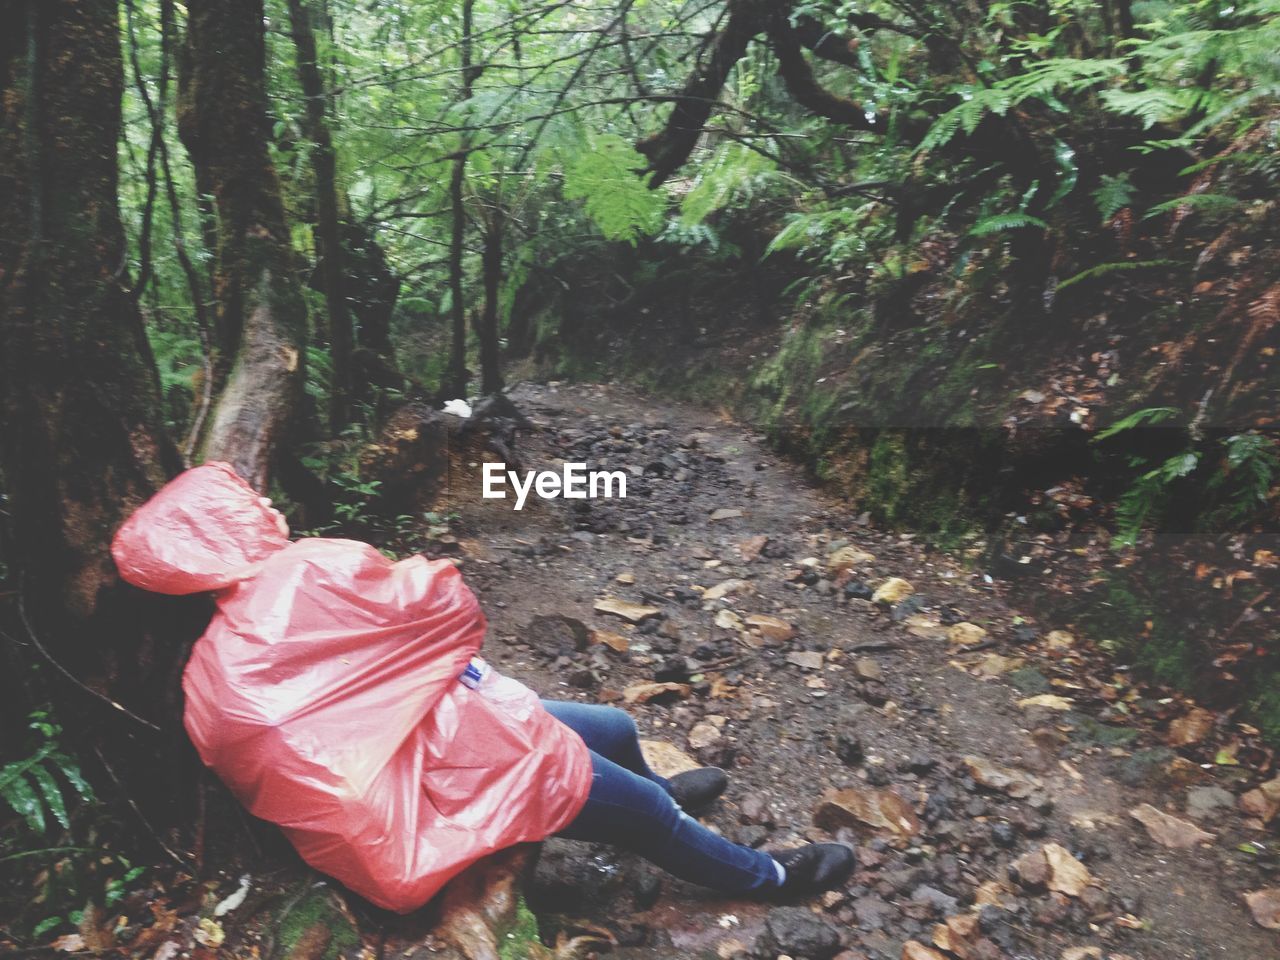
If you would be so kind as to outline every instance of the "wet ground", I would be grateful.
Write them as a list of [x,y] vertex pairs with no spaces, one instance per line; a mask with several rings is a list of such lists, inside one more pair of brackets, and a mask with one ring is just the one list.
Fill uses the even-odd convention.
[[[549,697],[620,704],[636,718],[643,736],[730,771],[733,785],[705,822],[740,842],[773,847],[836,838],[856,845],[860,867],[845,887],[800,905],[731,901],[664,876],[634,855],[562,841],[546,843],[531,898],[546,932],[590,933],[616,942],[612,955],[639,958],[834,956],[850,960],[1018,959],[1023,960],[1246,960],[1280,956],[1280,935],[1257,926],[1241,896],[1277,885],[1265,812],[1247,818],[1237,799],[1261,778],[1230,764],[1205,763],[1203,718],[1189,713],[1169,728],[1124,724],[1124,703],[1142,695],[1123,675],[1080,683],[1081,664],[1097,662],[1087,640],[1023,618],[1005,604],[1003,584],[924,549],[910,536],[876,530],[823,496],[744,427],[700,409],[674,405],[617,387],[529,385],[512,392],[537,429],[519,440],[525,469],[558,469],[562,460],[629,472],[626,500],[533,500],[517,513],[508,501],[479,501],[479,483],[455,479],[448,506],[457,510],[464,571],[490,616],[489,659]],[[623,601],[622,616],[595,608],[607,598]]]

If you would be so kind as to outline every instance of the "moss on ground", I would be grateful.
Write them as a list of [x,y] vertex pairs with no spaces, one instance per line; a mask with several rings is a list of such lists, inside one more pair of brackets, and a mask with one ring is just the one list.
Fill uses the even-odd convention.
[[280,919],[274,956],[289,957],[301,942],[318,936],[315,928],[321,928],[327,936],[327,946],[316,956],[318,960],[336,960],[361,944],[359,933],[345,914],[335,903],[333,892],[323,888],[309,892]]

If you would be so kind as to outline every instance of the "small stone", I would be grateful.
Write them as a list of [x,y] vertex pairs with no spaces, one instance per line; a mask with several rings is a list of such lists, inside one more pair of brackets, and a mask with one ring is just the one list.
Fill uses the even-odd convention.
[[[1197,819],[1205,819],[1218,815],[1223,811],[1231,809],[1235,804],[1236,798],[1229,790],[1215,786],[1192,787],[1187,794],[1185,810],[1188,814]],[[1280,780],[1276,780],[1277,785],[1280,786]],[[1240,800],[1243,807],[1244,798]]]
[[794,638],[796,634],[795,627],[782,619],[766,614],[751,614],[743,619],[746,626],[758,632],[763,638],[771,643],[778,644],[784,643]]
[[796,651],[787,655],[786,661],[804,670],[811,671],[821,670],[824,665],[824,657],[822,653],[813,651]]
[[1263,928],[1273,930],[1280,930],[1280,888],[1266,888],[1243,894],[1242,896],[1255,922]]
[[829,960],[837,954],[841,947],[839,932],[833,925],[801,907],[779,907],[770,911],[766,921],[766,935],[772,948],[778,951],[815,960]]
[[916,941],[912,940],[904,944],[900,960],[946,960],[944,955],[935,950]]
[[1280,777],[1277,777],[1244,794],[1240,799],[1239,804],[1241,810],[1246,813],[1261,820],[1264,824],[1269,823],[1280,811]]
[[708,519],[713,522],[743,517],[743,511],[735,508],[720,508],[711,512]]
[[961,622],[950,627],[947,632],[947,639],[950,644],[957,646],[966,646],[981,643],[988,635],[985,629],[975,624],[967,622]]
[[695,725],[689,733],[688,741],[690,748],[696,751],[709,746],[721,740],[723,735],[719,727],[709,721],[705,720]]
[[825,566],[829,576],[857,567],[865,567],[876,562],[876,558],[871,554],[851,545],[842,547],[827,556]]
[[902,578],[892,577],[883,582],[880,586],[876,588],[871,598],[873,603],[888,605],[892,606],[897,604],[914,593],[914,589],[910,582]]
[[883,680],[883,671],[879,661],[867,658],[856,660],[854,667],[854,673],[859,679],[878,682]]
[[611,597],[605,597],[595,602],[593,609],[598,612],[614,615],[633,623],[638,623],[663,613],[659,608],[635,603]]
[[1202,830],[1192,823],[1172,816],[1161,811],[1149,804],[1141,804],[1130,811],[1130,816],[1142,823],[1151,837],[1165,846],[1175,849],[1185,849],[1214,839],[1214,835]]
[[875,592],[866,582],[859,580],[851,580],[844,585],[843,592],[845,597],[849,599],[870,600]]
[[904,840],[919,832],[921,824],[910,803],[894,792],[884,789],[845,788],[826,790],[814,815],[814,824],[833,832],[841,827],[868,827],[878,830],[887,830]]
[[701,597],[705,601],[715,601],[731,595],[755,593],[755,587],[750,581],[734,578],[722,582],[706,590]]

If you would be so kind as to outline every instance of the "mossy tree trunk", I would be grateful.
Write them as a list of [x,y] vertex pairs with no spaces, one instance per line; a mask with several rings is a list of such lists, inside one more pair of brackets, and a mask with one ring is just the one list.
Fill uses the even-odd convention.
[[157,757],[181,744],[176,674],[181,662],[185,603],[143,597],[118,582],[109,545],[119,524],[183,466],[162,422],[156,372],[136,302],[128,293],[126,244],[117,201],[117,144],[121,127],[122,64],[117,4],[76,0],[5,0],[0,3],[0,354],[3,372],[2,452],[12,570],[17,590],[0,611],[8,631],[23,639],[22,661],[42,663],[41,673],[22,672],[22,691],[33,700],[52,698],[67,731],[91,759],[94,751],[129,781],[136,774],[173,780],[172,768],[157,771]]
[[208,179],[217,212],[217,258],[215,292],[219,330],[224,350],[234,359],[221,358],[226,377],[201,448],[204,460],[226,460],[260,490],[266,487],[274,451],[296,411],[301,392],[306,342],[306,316],[290,244],[278,178],[267,151],[271,132],[265,86],[265,41],[263,0],[226,0],[218,3],[190,4],[183,61],[178,130],[196,168]]
[[335,151],[326,115],[327,96],[318,61],[313,9],[301,0],[288,0],[292,36],[296,51],[296,67],[300,85],[306,100],[305,131],[312,144],[311,157],[316,207],[316,254],[321,283],[326,302],[332,371],[330,402],[330,428],[335,435],[350,422],[352,398],[356,391],[353,366],[353,326],[344,288],[345,257],[341,242]]

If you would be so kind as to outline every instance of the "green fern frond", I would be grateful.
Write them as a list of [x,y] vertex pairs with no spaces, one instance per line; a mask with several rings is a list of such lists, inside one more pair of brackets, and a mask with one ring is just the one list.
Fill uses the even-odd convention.
[[1101,178],[1099,185],[1092,194],[1101,219],[1106,222],[1120,210],[1131,205],[1136,189],[1131,182],[1127,172],[1117,175],[1104,174]]
[[1222,194],[1208,193],[1199,193],[1180,196],[1153,206],[1145,215],[1144,220],[1183,208],[1188,208],[1199,212],[1220,213],[1233,210],[1241,204],[1237,198]]
[[1028,228],[1049,229],[1049,224],[1043,220],[1032,215],[1020,212],[1013,212],[994,215],[978,221],[968,232],[968,236],[982,237],[1001,232]]
[[665,214],[665,194],[648,188],[637,174],[644,162],[631,144],[618,135],[606,134],[595,137],[576,157],[567,158],[563,189],[566,199],[583,199],[586,213],[607,239],[634,243],[643,236],[653,235],[661,228]]
[[1168,268],[1178,266],[1178,261],[1167,259],[1157,259],[1142,261],[1124,261],[1100,264],[1086,269],[1059,283],[1056,289],[1060,292],[1082,282],[1120,273],[1152,269]]

